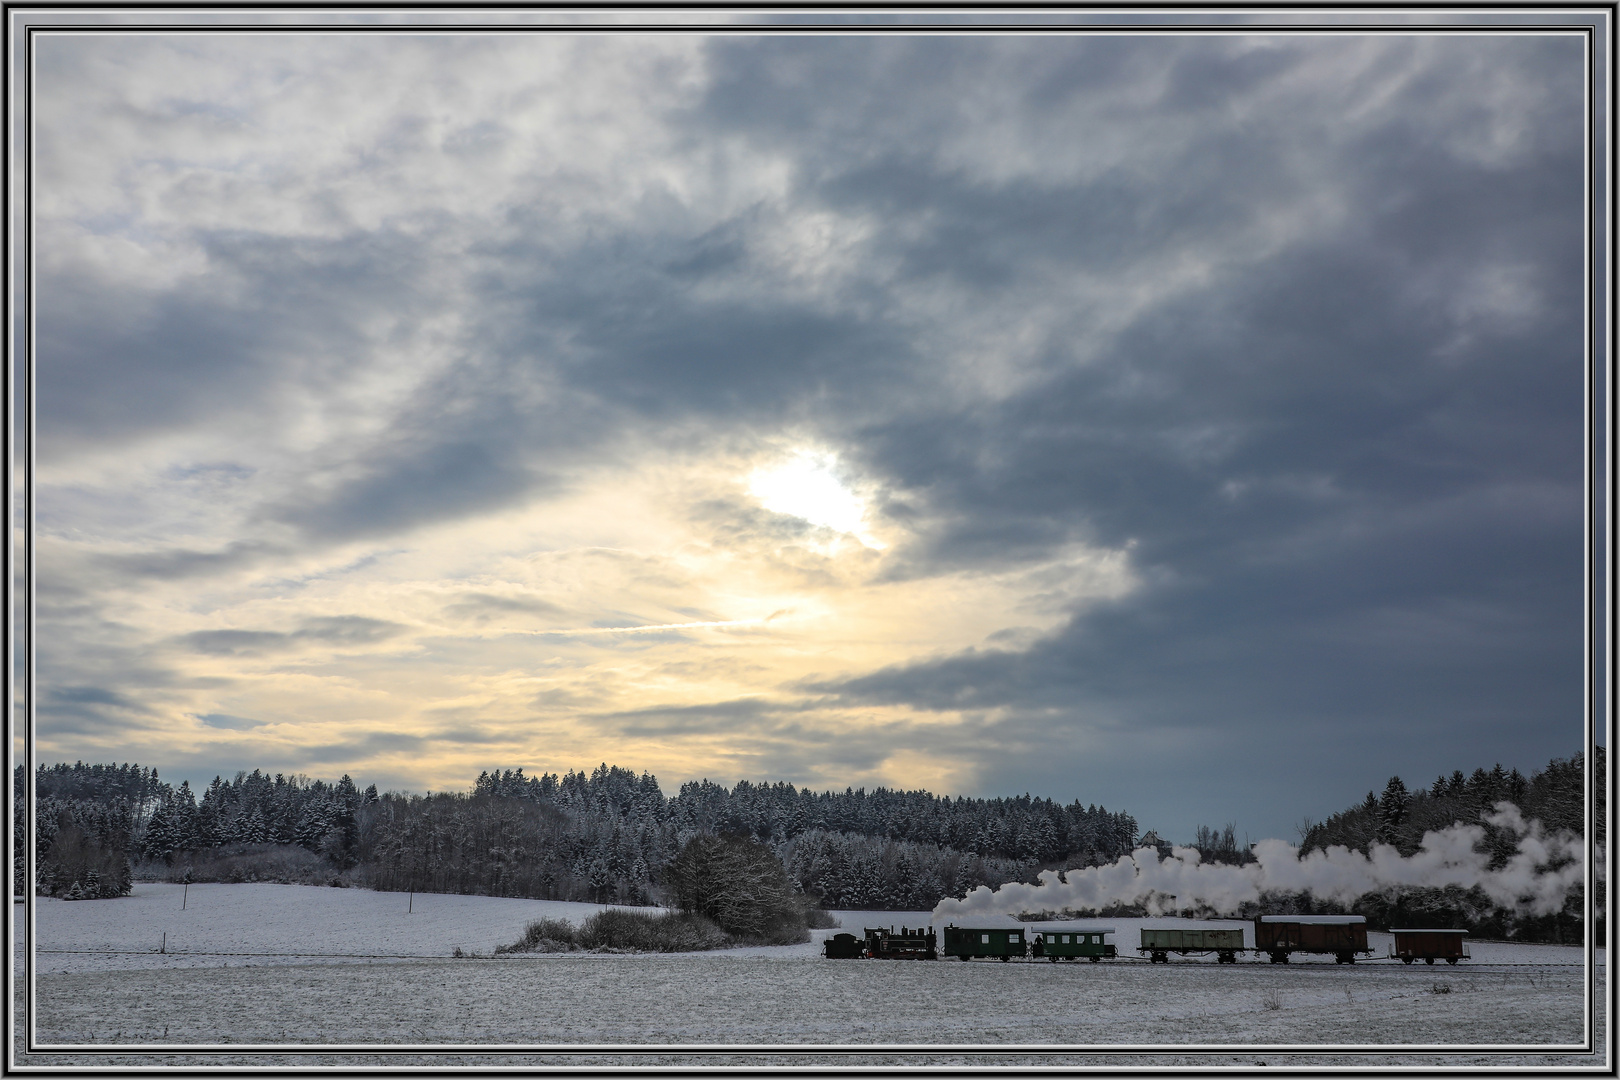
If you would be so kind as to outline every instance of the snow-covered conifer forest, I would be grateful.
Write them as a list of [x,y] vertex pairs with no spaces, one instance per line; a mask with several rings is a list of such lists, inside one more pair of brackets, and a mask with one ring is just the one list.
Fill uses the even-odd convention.
[[[140,766],[73,763],[41,767],[35,776],[38,893],[60,897],[106,897],[127,894],[132,880],[245,882],[270,881],[632,905],[669,900],[665,871],[682,847],[697,835],[722,834],[752,838],[780,857],[794,888],[812,904],[839,909],[932,910],[942,899],[1012,882],[1036,883],[1042,873],[1112,865],[1142,843],[1169,856],[1171,844],[1139,829],[1131,813],[1037,797],[973,799],[885,789],[812,792],[786,784],[688,782],[668,797],[652,775],[604,764],[590,772],[485,771],[468,791],[413,794],[362,789],[346,774],[336,782],[257,771],[216,778],[199,794]],[[1582,832],[1584,762],[1577,756],[1552,762],[1529,777],[1499,767],[1454,773],[1411,791],[1397,776],[1364,803],[1301,827],[1301,855],[1338,845],[1361,853],[1382,842],[1410,856],[1427,832],[1459,823],[1479,823],[1494,866],[1511,857],[1517,839],[1493,823],[1492,809],[1505,800],[1551,831]],[[1569,941],[1581,934],[1581,895],[1572,890],[1564,910],[1525,917],[1457,887],[1369,893],[1346,907],[1384,925],[1413,913],[1517,940]],[[1230,826],[1200,828],[1190,844],[1206,863],[1243,863],[1254,858]],[[23,777],[15,775],[16,890],[23,891]],[[1115,914],[1147,914],[1147,908],[1129,904]],[[1272,898],[1296,908],[1307,896]]]

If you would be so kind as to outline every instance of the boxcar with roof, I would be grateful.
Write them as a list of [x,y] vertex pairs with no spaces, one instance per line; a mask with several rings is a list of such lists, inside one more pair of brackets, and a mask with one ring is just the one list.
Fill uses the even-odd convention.
[[1370,955],[1364,916],[1355,915],[1262,915],[1255,919],[1255,950],[1269,955],[1271,963],[1287,963],[1292,953],[1333,955],[1337,963],[1353,963],[1357,954]]
[[1444,959],[1448,964],[1455,965],[1459,960],[1471,958],[1465,942],[1466,930],[1456,929],[1390,929],[1394,939],[1388,954],[1390,958],[1399,959],[1405,964],[1410,964],[1419,959],[1432,966],[1436,959]]
[[1106,958],[1114,958],[1117,954],[1116,945],[1105,940],[1105,935],[1114,933],[1116,928],[1100,926],[1086,926],[1054,930],[1045,930],[1035,935],[1031,948],[1033,957],[1044,957],[1050,961],[1087,959],[1094,963]]
[[1205,955],[1215,952],[1218,963],[1236,963],[1236,953],[1245,950],[1243,929],[1239,928],[1144,928],[1140,932],[1139,953],[1148,954],[1151,963],[1168,963],[1168,953],[1174,952],[1180,955]]
[[944,955],[966,960],[981,957],[995,957],[1005,961],[1015,956],[1022,958],[1026,955],[1028,942],[1025,930],[994,926],[964,926],[946,925]]

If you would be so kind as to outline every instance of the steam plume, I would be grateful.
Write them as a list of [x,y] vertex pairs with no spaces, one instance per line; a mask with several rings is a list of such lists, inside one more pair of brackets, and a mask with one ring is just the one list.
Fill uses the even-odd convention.
[[1163,860],[1152,847],[1140,848],[1110,865],[1067,871],[1063,882],[1055,871],[1041,871],[1038,885],[1012,882],[993,890],[981,885],[961,899],[945,898],[934,910],[935,918],[957,920],[965,916],[1142,904],[1155,915],[1205,904],[1223,914],[1235,914],[1241,904],[1269,892],[1309,892],[1317,899],[1348,903],[1363,894],[1392,887],[1479,887],[1497,905],[1536,917],[1560,910],[1573,886],[1584,880],[1585,856],[1582,838],[1565,830],[1548,833],[1538,820],[1525,821],[1515,805],[1500,801],[1487,821],[1517,837],[1516,852],[1502,868],[1489,869],[1490,853],[1479,850],[1486,830],[1479,824],[1461,824],[1426,833],[1417,852],[1405,858],[1393,847],[1375,843],[1366,855],[1338,845],[1300,857],[1297,846],[1272,838],[1255,845],[1256,862],[1241,866],[1202,863],[1196,848],[1180,847]]

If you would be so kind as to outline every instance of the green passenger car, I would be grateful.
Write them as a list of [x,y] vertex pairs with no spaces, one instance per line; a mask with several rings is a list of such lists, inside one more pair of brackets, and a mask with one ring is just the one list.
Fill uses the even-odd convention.
[[1088,959],[1092,962],[1097,962],[1105,958],[1113,958],[1117,955],[1116,946],[1105,941],[1105,935],[1116,932],[1113,927],[1081,927],[1072,929],[1046,930],[1036,936],[1033,948],[1033,955],[1055,962],[1060,959],[1069,960]]
[[1226,929],[1204,928],[1142,928],[1139,953],[1148,954],[1152,963],[1166,963],[1171,952],[1181,955],[1216,953],[1219,963],[1236,963],[1236,953],[1244,950],[1244,932],[1241,928]]
[[1005,962],[1014,956],[1022,958],[1027,955],[1028,936],[1023,929],[1012,929],[1001,927],[981,927],[946,925],[943,952],[945,956],[966,960],[978,957],[996,957]]

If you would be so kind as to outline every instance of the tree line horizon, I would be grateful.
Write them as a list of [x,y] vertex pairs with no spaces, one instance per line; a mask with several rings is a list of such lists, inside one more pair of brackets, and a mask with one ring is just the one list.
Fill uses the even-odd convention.
[[[200,794],[162,781],[153,767],[75,763],[38,767],[35,779],[38,892],[49,896],[126,895],[133,880],[268,881],[643,905],[669,900],[665,870],[694,835],[738,836],[766,845],[780,859],[795,889],[817,906],[850,910],[924,910],[976,887],[1035,880],[1039,872],[1109,864],[1145,845],[1168,855],[1172,846],[1126,812],[1028,795],[987,799],[890,789],[821,791],[777,783],[689,781],[666,797],[653,774],[602,764],[592,771],[527,774],[523,768],[481,772],[470,791],[417,794],[358,787],[346,773],[335,783],[255,770],[217,778]],[[1457,771],[1415,791],[1393,776],[1384,791],[1319,823],[1301,822],[1301,852],[1337,844],[1363,851],[1376,842],[1414,852],[1424,830],[1482,818],[1502,798],[1551,827],[1583,831],[1584,760],[1579,753],[1525,777],[1516,770]],[[1205,860],[1240,864],[1253,858],[1231,825],[1198,828],[1193,845]],[[23,890],[23,768],[14,775],[15,885]],[[1509,854],[1510,840],[1487,829],[1486,847]]]

